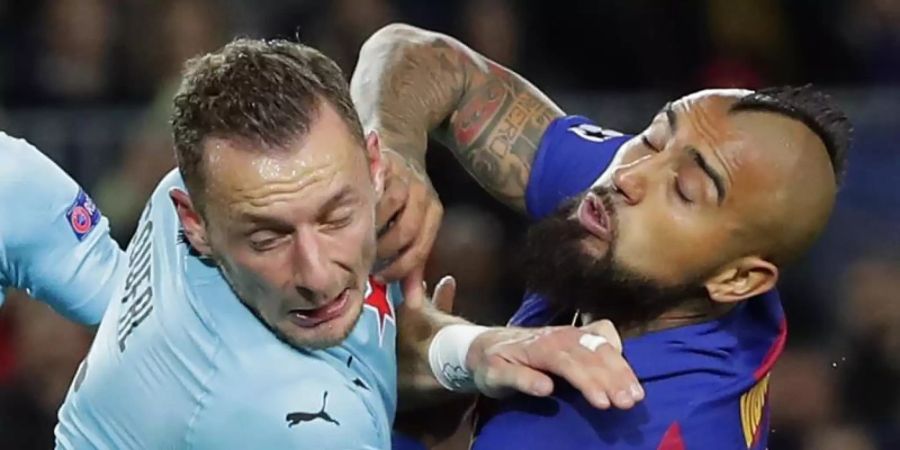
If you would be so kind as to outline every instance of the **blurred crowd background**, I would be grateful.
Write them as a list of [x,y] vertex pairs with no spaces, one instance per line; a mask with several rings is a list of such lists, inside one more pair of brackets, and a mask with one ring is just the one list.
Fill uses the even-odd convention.
[[[217,48],[235,36],[291,38],[319,47],[351,74],[361,42],[380,26],[398,20],[452,34],[486,55],[519,71],[554,98],[568,112],[591,116],[602,125],[627,132],[640,130],[665,101],[703,87],[748,86],[811,82],[833,94],[855,122],[856,135],[837,209],[826,233],[808,258],[785,275],[781,287],[790,325],[789,347],[775,371],[770,397],[773,406],[771,450],[839,450],[900,449],[900,87],[900,0],[321,0],[0,0],[0,129],[32,141],[84,185],[110,219],[116,239],[126,246],[143,205],[159,178],[175,165],[167,124],[170,100],[182,63],[191,56]],[[447,152],[435,146],[429,156],[429,171],[446,208],[445,219],[429,265],[430,280],[450,272],[458,278],[457,312],[486,323],[502,324],[519,303],[522,283],[512,264],[526,221],[497,205],[472,182]],[[17,293],[0,312],[0,449],[51,449],[55,414],[76,367],[90,344],[91,332],[68,322]]]

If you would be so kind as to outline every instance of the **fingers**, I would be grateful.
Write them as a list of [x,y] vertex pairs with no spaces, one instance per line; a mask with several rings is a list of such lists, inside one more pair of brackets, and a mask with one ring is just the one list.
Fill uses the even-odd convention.
[[605,345],[600,345],[590,350],[598,355],[606,366],[605,368],[595,367],[602,372],[594,375],[598,377],[605,377],[608,391],[612,393],[611,399],[618,408],[629,408],[636,402],[641,401],[645,394],[635,374],[622,356],[623,347],[621,337],[612,322],[608,320],[598,320],[580,329],[591,334],[581,338],[601,337],[609,343]]
[[[599,409],[607,409],[613,405],[619,408],[626,409],[632,407],[635,401],[629,394],[626,398],[618,395],[621,388],[617,373],[611,372],[611,367],[597,355],[579,346],[566,351],[559,351],[535,359],[535,367],[560,377],[564,379],[581,393],[590,404]],[[608,344],[601,347],[611,348]]]
[[[379,244],[383,235],[393,228],[409,200],[409,187],[406,181],[395,177],[390,177],[385,182],[384,192],[375,209],[375,229],[378,230]],[[379,254],[379,258],[385,257]]]
[[439,201],[426,199],[427,206],[413,206],[408,204],[394,224],[392,228],[379,239],[379,258],[396,255],[393,251],[400,252],[393,260],[378,273],[380,277],[388,281],[400,278],[413,269],[420,266],[424,266],[433,246],[438,233],[443,215],[443,208]]
[[379,200],[376,209],[376,228],[380,236],[387,231],[392,222],[396,220],[407,202],[409,193],[407,180],[400,176],[388,176],[385,180],[384,192]]
[[418,183],[414,182],[405,187],[406,195],[403,199],[403,205],[390,220],[387,228],[382,229],[378,240],[377,259],[383,259],[393,257],[413,243],[417,236],[429,206],[429,200],[424,193],[425,188]]
[[482,380],[476,379],[476,383],[484,394],[490,397],[497,398],[505,396],[516,391],[539,397],[550,395],[553,390],[553,381],[546,375],[529,367],[511,363],[499,357],[491,357],[488,368],[484,373]]
[[[386,242],[382,237],[389,232],[396,229],[397,222],[409,206],[415,206],[422,199],[411,199],[411,187],[421,183],[413,175],[410,167],[405,159],[392,151],[385,150],[386,172],[385,187],[376,209],[376,225],[378,232],[378,251],[377,258],[381,260],[391,257],[399,251],[403,246],[408,245],[408,241],[398,242],[396,234]],[[418,215],[407,215],[407,221],[417,219]],[[408,228],[413,224],[407,223],[403,226]]]
[[636,375],[617,349],[609,345],[600,346],[594,353],[598,357],[596,365],[591,365],[592,377],[601,380],[614,406],[621,409],[627,409],[644,399],[645,393]]
[[570,351],[558,352],[550,357],[546,364],[540,364],[541,368],[554,374],[564,379],[581,392],[588,402],[597,408],[606,409],[611,406],[611,400],[607,392],[606,386],[608,381],[600,370],[593,370],[585,361],[589,360],[590,352],[585,349],[574,348]]
[[387,257],[397,252],[412,243],[416,236],[422,221],[432,202],[432,198],[429,194],[429,187],[419,180],[410,180],[403,188],[406,192],[401,210],[397,213],[389,228],[383,231],[379,239],[379,257]]
[[424,266],[412,272],[402,280],[402,287],[404,298],[404,305],[411,308],[418,308],[424,305],[426,295],[424,277]]
[[[509,361],[521,364],[548,374],[561,377],[582,393],[587,401],[597,408],[604,409],[614,406],[621,409],[629,409],[644,398],[644,393],[636,376],[619,350],[613,346],[613,340],[605,338],[608,342],[597,341],[597,335],[586,335],[584,331],[571,327],[559,327],[542,331],[534,330],[536,337],[532,340],[522,340],[506,345],[505,349],[495,350]],[[602,330],[612,338],[608,325],[598,325],[591,330],[596,331]]]
[[594,335],[582,335],[577,346],[558,352],[556,367],[549,368],[568,381],[585,396],[588,401],[597,408],[605,409],[611,406],[621,409],[629,409],[643,399],[644,393],[636,376],[618,349],[613,346],[613,342],[601,343],[593,351],[583,345],[584,337],[597,337]]
[[384,190],[376,211],[376,224],[378,231],[378,242],[376,256],[379,277],[385,281],[397,281],[419,265],[424,265],[434,243],[443,215],[443,207],[422,168],[415,168],[413,163],[387,149],[384,152],[388,167]]
[[456,292],[456,280],[451,276],[444,276],[438,283],[433,294],[432,302],[437,309],[448,314],[452,312],[455,294]]
[[601,336],[607,340],[609,344],[619,352],[621,353],[623,348],[621,338],[618,332],[612,322],[604,319],[593,322],[591,324],[581,327],[580,330],[593,335]]

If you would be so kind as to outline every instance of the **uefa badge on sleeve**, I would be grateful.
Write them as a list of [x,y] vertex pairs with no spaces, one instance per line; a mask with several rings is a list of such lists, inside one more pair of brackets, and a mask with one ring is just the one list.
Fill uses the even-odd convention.
[[73,203],[66,211],[66,218],[76,237],[81,242],[100,221],[101,217],[99,210],[91,199],[83,190],[80,189]]

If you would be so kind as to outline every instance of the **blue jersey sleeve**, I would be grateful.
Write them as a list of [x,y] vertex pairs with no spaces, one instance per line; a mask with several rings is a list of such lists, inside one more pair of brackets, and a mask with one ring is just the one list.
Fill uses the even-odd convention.
[[48,158],[25,141],[0,133],[0,202],[5,212],[0,218],[0,285],[26,290],[68,318],[86,324],[95,324],[99,322],[113,294],[116,283],[124,273],[125,259],[117,244],[109,235],[109,224],[89,197],[67,174]]
[[588,189],[599,176],[608,168],[622,144],[631,138],[620,133],[604,129],[592,123],[589,119],[579,116],[568,116],[555,119],[544,133],[536,153],[526,189],[526,206],[529,216],[535,219],[540,219],[554,212],[563,201]]

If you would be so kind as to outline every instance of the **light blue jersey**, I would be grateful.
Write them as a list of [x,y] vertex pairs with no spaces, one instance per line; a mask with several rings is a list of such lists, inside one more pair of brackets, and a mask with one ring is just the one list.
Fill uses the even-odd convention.
[[127,265],[124,254],[109,234],[108,222],[84,191],[62,170],[52,161],[24,140],[13,138],[0,131],[0,203],[2,210],[0,217],[0,304],[3,304],[3,287],[13,287],[29,291],[34,296],[49,304],[58,312],[70,319],[85,324],[95,324],[99,322],[114,292],[117,280],[124,276]]
[[89,354],[79,370],[60,413],[60,422],[56,430],[57,448],[72,449],[388,449],[396,401],[395,306],[401,301],[399,288],[369,283],[363,313],[352,333],[340,347],[315,351],[300,351],[281,342],[242,304],[216,268],[193,255],[180,237],[180,224],[168,193],[172,187],[184,188],[178,173],[173,171],[160,183],[148,204],[128,250],[129,271],[116,299],[107,310]]

